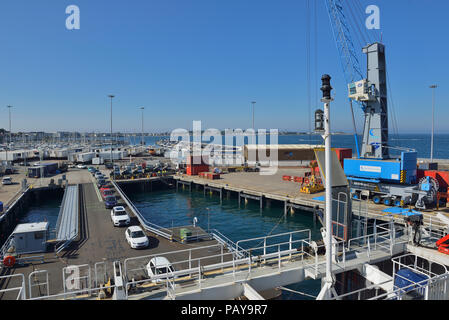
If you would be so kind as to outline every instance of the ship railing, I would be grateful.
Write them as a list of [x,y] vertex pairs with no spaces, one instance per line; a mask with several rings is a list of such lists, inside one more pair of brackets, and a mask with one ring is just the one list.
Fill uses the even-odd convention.
[[146,273],[146,266],[151,259],[157,257],[165,257],[170,261],[172,257],[176,257],[178,262],[175,263],[179,265],[184,264],[181,268],[186,269],[191,269],[198,261],[220,257],[223,257],[223,262],[226,255],[232,256],[233,254],[226,250],[223,244],[216,244],[212,245],[179,250],[156,254],[128,258],[124,260],[124,275],[126,279],[131,279]]
[[[167,277],[174,281],[169,293],[167,293],[169,297],[176,293],[175,288],[180,283],[189,283],[184,288],[190,285],[194,290],[201,289],[205,279],[219,275],[225,276],[223,281],[236,281],[238,277],[249,278],[254,268],[264,265],[276,268],[277,272],[281,272],[284,263],[293,260],[300,261],[304,261],[304,249],[309,245],[310,238],[297,240],[293,239],[293,233],[286,233],[281,235],[292,237],[290,241],[283,241],[276,243],[267,243],[263,241],[264,246],[257,246],[249,249],[241,249],[240,243],[237,247],[240,252],[244,250],[250,254],[243,257],[226,250],[222,244],[164,253],[141,257],[125,259],[124,265],[127,282],[125,286],[125,290],[128,297],[131,288],[139,288],[139,291],[160,289],[167,290]],[[165,274],[154,275],[150,276],[146,270],[146,264],[154,257],[166,257],[170,262],[170,255],[180,256],[180,254],[188,255],[188,259],[180,260],[170,263],[175,271],[169,275]],[[195,257],[191,254],[197,250],[209,252],[215,248],[221,250],[215,254],[209,254],[199,257]],[[276,236],[250,239],[251,241],[276,238]],[[311,234],[307,231],[301,231],[308,236]],[[313,264],[317,261],[312,261],[307,264]]]
[[449,230],[449,226],[442,222],[438,217],[432,216],[426,216],[427,220],[425,219],[423,222],[424,233],[428,235],[427,241],[436,242],[447,234],[448,234]]
[[89,293],[86,293],[86,289],[82,289],[65,292],[49,295],[35,297],[31,297],[27,300],[87,300],[91,299],[95,297],[98,298],[101,292],[105,293],[104,292],[109,289],[114,290],[116,286],[114,285],[105,285],[107,286],[102,286],[90,289]]
[[308,230],[301,230],[266,236],[253,238],[242,240],[237,241],[236,245],[237,251],[242,251],[244,250],[249,252],[253,255],[260,255],[265,256],[271,252],[275,252],[281,250],[292,250],[296,246],[300,246],[302,241],[305,240],[309,242],[311,241],[311,230],[307,229]]
[[14,282],[15,282],[15,279],[19,279],[20,285],[16,287],[9,288],[8,286],[6,288],[0,289],[0,293],[2,297],[5,293],[7,293],[17,291],[17,295],[15,299],[18,300],[24,300],[26,299],[26,295],[25,276],[22,274],[12,274],[10,275],[0,276],[0,283],[8,283],[8,285]]
[[223,245],[229,250],[236,255],[237,258],[243,258],[248,256],[250,254],[245,250],[240,250],[239,252],[237,244],[224,235],[216,229],[212,229],[211,231],[210,229],[210,233],[215,240]]
[[12,233],[7,239],[3,245],[0,250],[0,258],[2,262],[3,260],[3,259],[7,254],[10,247],[13,246],[13,241],[14,237]]
[[[393,263],[393,275],[392,280],[388,280],[353,291],[333,297],[332,300],[401,300],[405,299],[424,300],[445,300],[449,299],[449,273],[446,266],[413,254],[407,254],[390,259]],[[424,275],[425,279],[418,281],[405,277],[397,273],[396,271],[406,269],[418,274]],[[379,288],[383,287],[381,286],[393,282],[392,290],[387,292]],[[396,282],[398,279],[407,285],[399,287]],[[439,270],[438,274],[431,270]]]
[[365,249],[369,258],[372,250],[382,249],[388,252],[392,255],[393,251],[394,245],[403,244],[407,243],[409,239],[405,240],[400,236],[404,235],[404,228],[400,226],[395,226],[392,221],[380,224],[375,224],[373,228],[373,233],[364,235],[359,237],[353,238],[348,241],[347,247],[347,251]]
[[138,219],[140,223],[146,230],[163,237],[167,239],[172,240],[172,232],[170,229],[164,228],[148,221],[144,218],[140,212],[135,206],[129,199],[116,182],[111,179],[112,183],[127,205],[133,212],[134,214]]

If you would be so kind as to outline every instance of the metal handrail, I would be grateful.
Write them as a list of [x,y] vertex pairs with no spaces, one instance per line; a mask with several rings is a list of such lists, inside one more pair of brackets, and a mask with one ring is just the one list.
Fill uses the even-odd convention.
[[26,299],[26,295],[25,278],[24,274],[10,274],[12,275],[0,276],[0,279],[11,279],[17,277],[21,278],[22,279],[22,283],[21,287],[9,288],[4,289],[0,289],[0,293],[13,291],[18,290],[19,292],[18,296],[17,296],[16,300],[20,300],[18,299],[24,300]]
[[216,241],[223,244],[226,247],[233,253],[234,253],[239,257],[243,256],[247,256],[250,254],[245,250],[243,250],[239,251],[236,243],[231,240],[216,229],[212,229],[210,233]]
[[[118,192],[122,197],[127,205],[128,205],[138,219],[142,226],[148,231],[152,232],[165,238],[171,240],[172,238],[172,231],[166,228],[164,228],[148,221],[144,218],[140,212],[124,193],[115,181],[111,180],[112,183]],[[169,231],[165,232],[161,230]]]

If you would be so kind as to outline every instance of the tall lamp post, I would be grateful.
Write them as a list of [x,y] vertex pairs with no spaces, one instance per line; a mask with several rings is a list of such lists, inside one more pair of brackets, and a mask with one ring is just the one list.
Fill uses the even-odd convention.
[[255,111],[255,106],[256,102],[254,101],[251,102],[252,106],[252,127],[255,131],[254,115]]
[[[8,105],[7,108],[8,108],[9,116],[9,143],[10,145],[12,141],[11,128],[11,110],[12,106]],[[6,152],[6,164],[8,167],[8,151],[9,147],[7,143]]]
[[435,102],[435,90],[437,87],[437,85],[431,85],[430,87],[432,90],[432,124],[431,143],[431,147],[430,162],[433,162],[434,136],[434,120]]
[[143,146],[145,144],[144,141],[144,107],[142,106],[141,108],[140,106],[141,112],[142,110],[141,114],[142,118],[141,116],[142,128],[142,138],[141,145]]
[[334,100],[331,96],[331,92],[332,88],[330,83],[331,77],[326,74],[321,77],[322,83],[321,91],[323,92],[323,97],[320,101],[324,103],[324,112],[316,112],[316,119],[321,117],[321,121],[316,122],[315,127],[321,130],[324,129],[324,133],[323,137],[325,141],[325,225],[326,235],[325,239],[326,255],[326,273],[324,285],[321,290],[317,298],[318,300],[329,299],[334,295],[335,295],[334,282],[332,274],[332,240],[333,236],[332,231],[332,185],[331,144],[330,110],[330,103]]
[[115,96],[111,94],[107,96],[111,99],[110,108],[110,133],[111,145],[110,154],[112,166],[113,172],[114,181],[115,179],[115,174],[114,165],[112,149],[112,144],[113,146],[112,139],[112,105],[112,101]]

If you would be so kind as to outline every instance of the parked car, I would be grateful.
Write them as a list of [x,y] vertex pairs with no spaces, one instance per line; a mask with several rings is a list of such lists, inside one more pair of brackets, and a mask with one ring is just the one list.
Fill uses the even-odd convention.
[[11,185],[12,183],[12,178],[10,177],[4,177],[2,180],[2,185]]
[[114,195],[114,191],[113,190],[108,188],[103,188],[103,186],[100,190],[100,192],[102,196],[103,200],[104,199],[108,196],[110,196]]
[[107,162],[106,164],[105,162],[105,167],[108,169],[112,169],[113,167],[112,163],[111,162]]
[[148,238],[143,231],[140,226],[131,226],[129,227],[128,227],[125,233],[126,239],[131,248],[136,249],[142,248],[146,248],[149,244],[149,242]]
[[111,209],[115,206],[117,205],[117,201],[115,196],[111,195],[104,197],[104,201],[106,209]]
[[96,168],[92,167],[88,167],[88,171],[92,173],[95,172],[96,172]]
[[111,193],[115,193],[115,190],[111,188],[113,187],[110,185],[103,185],[100,189],[100,193],[101,193],[106,190],[109,190],[113,192]]
[[99,179],[98,181],[97,179],[97,184],[98,188],[100,188],[106,185],[107,183],[108,182],[104,179]]
[[[174,268],[173,267],[167,258],[163,257],[153,257],[149,262],[146,267],[147,273],[150,278],[154,276],[161,275],[166,275],[166,274],[170,275],[170,273],[174,272]],[[160,279],[155,279],[151,281],[154,283],[158,283],[164,281],[164,278],[158,278]]]
[[78,167],[76,168],[82,169],[86,169],[87,168],[86,165],[80,164],[76,166]]
[[129,225],[130,223],[130,218],[125,209],[123,206],[115,206],[111,211],[111,219],[112,221],[114,226],[120,226]]
[[98,181],[100,179],[104,179],[106,178],[102,173],[98,171],[98,172],[95,173],[95,177]]

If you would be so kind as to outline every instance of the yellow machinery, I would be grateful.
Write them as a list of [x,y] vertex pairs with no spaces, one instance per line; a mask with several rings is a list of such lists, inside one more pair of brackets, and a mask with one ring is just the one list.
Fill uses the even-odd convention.
[[312,194],[323,191],[325,189],[322,183],[322,179],[316,176],[316,172],[315,167],[316,169],[318,163],[315,162],[311,163],[311,172],[306,174],[301,185],[300,190],[301,193],[310,194]]

